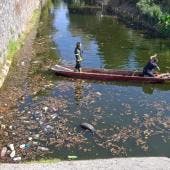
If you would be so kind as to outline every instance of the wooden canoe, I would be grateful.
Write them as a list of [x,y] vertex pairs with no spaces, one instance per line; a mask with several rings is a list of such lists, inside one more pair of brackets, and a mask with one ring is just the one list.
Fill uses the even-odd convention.
[[116,70],[108,69],[94,69],[84,68],[83,67],[82,72],[76,72],[74,71],[74,67],[66,66],[56,65],[52,67],[51,70],[55,72],[56,75],[68,77],[72,78],[83,79],[97,80],[104,81],[127,81],[134,82],[153,83],[161,83],[170,82],[170,74],[168,73],[164,74],[160,74],[155,77],[144,77],[141,72],[133,71]]

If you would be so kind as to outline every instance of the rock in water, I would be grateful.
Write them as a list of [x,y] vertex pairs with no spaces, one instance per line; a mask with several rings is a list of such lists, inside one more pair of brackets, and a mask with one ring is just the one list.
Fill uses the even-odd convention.
[[90,130],[91,132],[95,132],[96,131],[94,127],[92,125],[88,123],[82,123],[81,125],[80,123],[80,127],[84,129]]

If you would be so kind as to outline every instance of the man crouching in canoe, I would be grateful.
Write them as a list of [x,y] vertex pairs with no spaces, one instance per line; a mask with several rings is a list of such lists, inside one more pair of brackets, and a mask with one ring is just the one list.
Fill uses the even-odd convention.
[[159,66],[156,64],[158,63],[157,54],[156,54],[152,56],[151,55],[150,59],[146,65],[143,70],[143,76],[155,77],[154,70],[156,69],[160,70]]
[[83,60],[82,56],[81,43],[79,42],[77,42],[76,45],[74,52],[76,60],[75,71],[79,70],[77,71],[82,72],[81,65],[81,61]]

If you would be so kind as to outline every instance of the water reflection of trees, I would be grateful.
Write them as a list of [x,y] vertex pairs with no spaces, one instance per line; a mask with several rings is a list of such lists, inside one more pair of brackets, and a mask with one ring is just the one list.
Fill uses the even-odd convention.
[[96,4],[96,0],[69,0],[66,2],[70,5],[68,6],[78,6],[91,5],[95,5]]
[[83,80],[79,79],[78,79],[74,81],[76,82],[74,84],[75,90],[75,99],[78,105],[79,103],[83,97]]
[[136,54],[132,56],[137,64],[136,67],[141,68],[144,66],[150,55],[154,53],[160,54],[160,58],[162,58],[160,64],[164,66],[170,64],[169,55],[170,51],[168,47],[169,42],[165,40],[155,39],[148,39],[144,38],[142,34],[139,34],[129,29],[122,25],[116,20],[112,19],[108,17],[105,17],[99,20],[95,16],[81,15],[69,15],[70,19],[70,30],[73,35],[80,35],[80,31],[83,38],[85,36],[87,41],[91,39],[86,36],[93,37],[96,41],[99,48],[99,53],[102,54],[102,58],[104,61],[105,66],[110,68],[117,67],[124,67],[126,64],[128,67],[128,58],[131,58],[131,54]]

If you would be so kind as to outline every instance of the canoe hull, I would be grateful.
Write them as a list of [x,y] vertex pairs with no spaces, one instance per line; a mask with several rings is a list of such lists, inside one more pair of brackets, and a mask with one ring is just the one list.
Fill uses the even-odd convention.
[[[86,79],[104,81],[126,81],[134,82],[151,83],[165,83],[166,81],[170,81],[170,79],[167,79],[155,77],[143,77],[140,72],[127,71],[123,71],[104,69],[84,69],[83,72],[74,72],[72,67],[66,67],[67,69],[65,70],[59,69],[55,66],[51,69],[55,72],[56,75],[73,78],[82,79]],[[71,70],[66,70],[68,69],[70,69]]]

